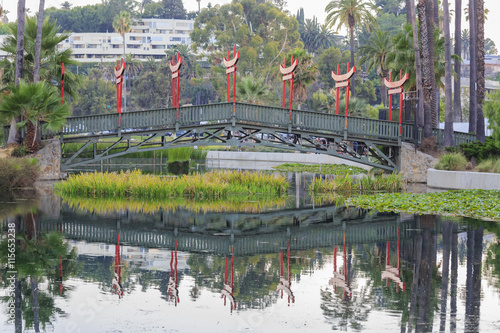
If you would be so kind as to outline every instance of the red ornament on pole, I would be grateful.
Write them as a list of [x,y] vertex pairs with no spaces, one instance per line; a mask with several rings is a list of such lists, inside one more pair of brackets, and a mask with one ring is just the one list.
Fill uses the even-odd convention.
[[64,103],[64,82],[65,68],[64,63],[62,63],[62,67],[61,84],[61,105],[65,104]]
[[227,82],[227,102],[230,102],[230,77],[233,72],[233,103],[235,103],[236,89],[236,69],[237,71],[236,65],[238,61],[240,56],[240,51],[236,52],[236,48],[234,45],[233,54],[233,58],[229,60],[229,49],[227,52],[227,57],[223,58],[223,63],[226,68]]
[[117,112],[119,115],[119,120],[118,125],[121,125],[121,113],[122,99],[123,77],[124,72],[126,67],[126,63],[125,62],[124,63],[123,58],[119,61],[117,59],[117,64],[114,71],[116,79],[117,95]]
[[291,112],[293,104],[293,85],[294,73],[293,73],[296,69],[298,65],[298,60],[297,58],[294,62],[294,58],[292,54],[291,61],[291,65],[288,67],[286,67],[286,57],[284,60],[284,64],[280,64],[280,71],[283,76],[282,78],[283,82],[283,96],[282,107],[285,108],[286,92],[286,81],[290,81],[289,105],[290,115],[290,121],[292,118],[292,112]]
[[339,113],[339,89],[343,87],[347,87],[346,94],[345,118],[345,129],[347,129],[347,122],[348,112],[349,100],[350,82],[350,78],[355,74],[356,68],[354,65],[350,70],[350,63],[348,63],[347,68],[347,74],[340,74],[340,68],[338,64],[337,69],[337,74],[334,70],[331,75],[336,82],[336,112],[337,116]]
[[[389,81],[384,77],[384,85],[390,90],[388,91],[389,97],[390,119],[392,121],[392,94],[399,94],[399,135],[403,134],[402,133],[402,115],[403,99],[403,95],[404,89],[403,91],[402,85],[407,81],[409,77],[409,75],[407,72],[403,78],[402,69],[400,72],[400,80],[393,82]],[[392,72],[390,78],[392,81]]]
[[183,58],[181,57],[179,53],[177,55],[177,61],[175,56],[174,54],[172,60],[169,65],[169,66],[172,73],[172,99],[173,107],[177,109],[177,112],[176,119],[178,119],[179,113],[179,89],[180,73],[180,69],[182,65]]

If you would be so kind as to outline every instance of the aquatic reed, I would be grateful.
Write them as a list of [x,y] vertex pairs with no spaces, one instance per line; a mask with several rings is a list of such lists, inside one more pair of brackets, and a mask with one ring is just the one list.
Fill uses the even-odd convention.
[[373,176],[363,176],[358,179],[354,179],[350,174],[327,179],[315,179],[310,189],[316,193],[327,193],[337,191],[351,192],[354,191],[376,191],[395,192],[403,188],[404,184],[403,178],[401,174],[394,173],[389,175]]
[[286,194],[289,185],[285,177],[258,172],[218,171],[214,171],[202,174],[186,175],[179,177],[165,177],[143,174],[137,170],[132,171],[104,173],[84,173],[70,176],[67,180],[56,184],[55,188],[62,195],[74,195],[90,197],[130,197],[165,198],[179,196],[202,199],[215,199],[224,197],[231,194],[259,194],[273,196],[282,196]]

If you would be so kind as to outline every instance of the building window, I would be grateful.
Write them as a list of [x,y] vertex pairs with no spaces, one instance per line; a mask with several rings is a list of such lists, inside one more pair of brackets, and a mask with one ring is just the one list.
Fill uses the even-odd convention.
[[133,49],[137,49],[141,46],[139,45],[127,44],[127,48]]
[[165,45],[152,45],[152,49],[164,49],[166,48]]

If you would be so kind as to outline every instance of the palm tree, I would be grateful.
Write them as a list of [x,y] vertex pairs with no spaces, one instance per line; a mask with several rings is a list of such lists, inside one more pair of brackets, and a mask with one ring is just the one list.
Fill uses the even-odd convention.
[[485,142],[485,129],[484,122],[483,105],[485,94],[485,47],[484,28],[486,12],[484,5],[484,0],[476,0],[476,16],[477,38],[476,50],[477,60],[477,102],[476,100],[477,109],[476,113],[477,115],[476,138],[478,141]]
[[377,30],[371,35],[367,44],[360,47],[359,52],[364,56],[359,61],[360,65],[367,63],[367,72],[376,67],[377,73],[380,77],[380,85],[383,105],[387,105],[387,95],[386,88],[383,81],[388,75],[388,67],[387,56],[392,48],[392,44],[388,32]]
[[[121,11],[120,14],[115,16],[112,24],[115,31],[119,33],[123,39],[123,58],[125,58],[126,51],[126,47],[125,34],[131,30],[131,26],[132,22],[131,23],[130,13],[125,11]],[[126,112],[126,76],[123,77],[125,83],[123,86],[123,91],[124,89],[123,96],[124,100],[123,107],[123,112]]]
[[469,30],[467,29],[463,29],[461,35],[461,41],[462,47],[461,51],[463,51],[463,58],[465,59],[469,59],[470,57],[469,53],[470,41],[470,37]]
[[262,104],[263,100],[267,100],[268,96],[269,87],[264,83],[264,79],[256,79],[252,77],[244,77],[237,85],[237,92],[238,100],[248,103],[253,104]]
[[477,79],[477,35],[478,31],[476,29],[477,27],[476,22],[477,18],[476,13],[476,0],[469,0],[469,6],[468,10],[470,39],[470,87],[469,100],[470,98],[469,107],[469,133],[473,133],[476,132],[477,118],[477,93],[476,89]]
[[294,73],[294,83],[293,96],[297,103],[300,109],[301,105],[303,104],[307,97],[307,89],[308,85],[314,81],[318,71],[317,67],[313,62],[312,55],[308,53],[303,49],[295,49],[287,54],[286,59],[287,59],[287,63],[291,64],[291,57],[299,60],[298,65]]
[[421,76],[422,72],[420,59],[420,52],[418,31],[418,27],[416,19],[415,8],[415,4],[413,0],[409,0],[407,3],[407,12],[409,9],[411,22],[412,32],[412,38],[413,54],[415,62],[415,76],[416,82],[415,86],[418,96],[418,123],[423,126],[424,122],[423,99],[422,83]]
[[[47,17],[43,22],[42,27],[41,52],[40,63],[40,79],[50,82],[54,81],[59,82],[62,70],[62,63],[67,64],[79,65],[78,63],[70,58],[72,52],[70,48],[62,51],[58,51],[58,44],[69,37],[69,33],[59,31],[59,28],[54,21],[50,21]],[[32,82],[34,77],[35,44],[37,33],[37,18],[34,16],[26,18],[25,31],[24,36],[26,41],[24,47],[24,56],[22,76],[26,82]],[[9,27],[11,35],[7,37],[0,49],[6,52],[11,58],[16,54],[17,42],[17,37],[18,26],[10,22]],[[76,88],[79,82],[78,76],[66,71],[65,78],[65,92],[71,96],[76,98]],[[15,72],[13,64],[8,61],[8,56],[5,65],[5,81],[10,82],[14,82]]]
[[[461,88],[460,84],[461,74],[461,61],[455,60],[454,65],[455,74],[454,83],[454,108],[453,106],[454,114],[454,121],[457,122],[461,121],[462,117],[461,102]],[[455,47],[454,52],[456,56],[460,56],[462,48],[461,27],[461,20],[462,0],[455,0]]]
[[448,1],[446,0],[443,2],[444,20],[444,27],[445,49],[445,125],[444,140],[443,144],[445,147],[454,146],[455,144],[453,126],[452,92],[452,87],[451,78],[452,74],[451,69],[451,51],[449,19],[449,14]]
[[433,34],[434,23],[433,0],[419,0],[417,7],[419,20],[423,60],[423,72],[422,79],[423,87],[427,88],[423,90],[424,120],[424,130],[423,134],[424,138],[432,137],[432,128],[435,123],[437,123],[437,119],[433,115],[436,111],[435,104],[436,100],[435,87],[435,80],[434,63],[435,59],[434,55]]
[[168,59],[173,59],[171,58],[175,55],[179,54],[183,57],[182,71],[186,78],[196,77],[196,57],[192,51],[191,45],[178,44],[172,48],[165,51]]
[[127,69],[127,71],[130,77],[129,83],[129,87],[127,88],[131,88],[132,77],[133,78],[134,78],[138,77],[143,68],[143,66],[142,62],[138,61],[139,60],[134,59],[132,54],[128,54],[125,58]]
[[34,70],[33,78],[33,82],[38,82],[40,78],[40,63],[41,51],[42,29],[43,24],[44,8],[45,0],[40,0],[39,5],[39,10],[37,20],[37,28],[35,46]]
[[4,96],[0,105],[0,119],[9,121],[16,117],[21,116],[23,120],[16,124],[17,128],[26,128],[26,134],[25,145],[28,151],[33,152],[38,149],[38,144],[41,138],[37,135],[39,127],[52,131],[59,131],[66,121],[66,117],[70,115],[68,107],[68,104],[61,104],[60,95],[55,87],[43,81],[36,83],[25,83],[21,80],[18,86],[10,86],[10,94]]
[[[343,27],[348,28],[350,36],[351,66],[355,66],[354,57],[354,32],[357,25],[361,24],[371,31],[371,27],[376,24],[376,20],[371,11],[378,11],[375,5],[370,2],[366,2],[363,0],[333,0],[326,6],[325,11],[328,13],[325,22],[328,28],[336,26],[337,32]],[[353,97],[355,94],[355,87],[354,80],[352,80],[352,87]]]
[[[25,0],[19,0],[18,3],[17,41],[16,46],[16,51],[15,80],[15,85],[19,85],[19,81],[23,76],[24,46],[24,39],[25,17]],[[16,129],[16,119],[12,117],[11,124],[8,139],[8,144],[15,144],[20,142],[20,135],[18,135],[18,131]]]

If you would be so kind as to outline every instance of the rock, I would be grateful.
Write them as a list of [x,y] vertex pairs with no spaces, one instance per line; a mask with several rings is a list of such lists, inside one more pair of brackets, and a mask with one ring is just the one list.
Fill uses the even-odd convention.
[[60,172],[60,167],[61,159],[62,155],[61,146],[59,139],[52,139],[44,141],[44,147],[33,155],[37,159],[40,169],[40,176],[39,180],[56,180],[65,178],[68,174]]
[[400,171],[403,175],[403,179],[408,182],[419,183],[427,183],[427,170],[434,167],[438,163],[438,159],[417,150],[416,154],[413,144],[406,143],[403,142],[401,147],[400,162]]

